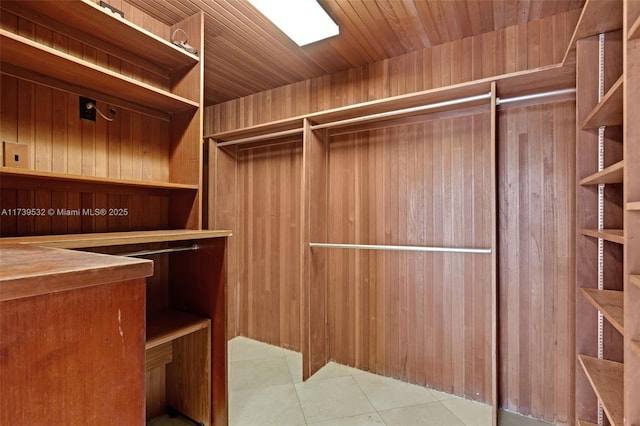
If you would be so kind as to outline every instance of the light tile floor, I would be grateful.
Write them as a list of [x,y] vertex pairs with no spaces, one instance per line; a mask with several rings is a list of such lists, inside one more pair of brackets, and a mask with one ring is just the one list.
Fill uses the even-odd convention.
[[[371,426],[375,425],[400,426],[486,426],[491,424],[491,410],[490,406],[463,399],[444,393],[334,363],[330,363],[303,383],[301,354],[241,337],[236,337],[229,342],[229,406],[230,426],[303,426]],[[547,424],[507,413],[502,414],[500,424],[538,426]]]
[[[491,424],[491,411],[490,406],[463,399],[444,393],[334,363],[329,363],[306,381],[302,383],[302,363],[301,354],[242,337],[236,337],[229,342],[229,408],[230,426],[437,426],[487,426]],[[503,426],[541,426],[549,424],[502,411],[499,424]],[[191,424],[179,419],[170,419],[165,416],[148,423],[149,426],[185,426]]]

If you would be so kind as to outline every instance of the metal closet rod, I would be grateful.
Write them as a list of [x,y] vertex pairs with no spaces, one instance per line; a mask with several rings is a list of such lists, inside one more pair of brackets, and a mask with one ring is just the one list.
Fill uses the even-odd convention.
[[118,256],[131,257],[145,256],[159,254],[178,252],[189,251],[197,250],[201,248],[198,244],[194,244],[190,246],[180,247],[175,247],[163,249],[149,250],[144,250],[132,252],[114,254]]
[[309,126],[313,130],[322,129],[360,123],[360,122],[393,117],[399,115],[430,110],[443,107],[457,105],[491,98],[491,91],[484,94],[461,98],[429,104],[408,108],[379,113],[331,122],[314,125]]
[[528,100],[537,99],[566,94],[575,93],[577,89],[573,88],[569,88],[567,89],[563,89],[532,94],[525,95],[508,98],[504,98],[496,97],[496,105],[500,105],[506,103],[523,101]]
[[319,243],[318,243],[310,242],[308,246],[313,247],[331,248],[352,249],[377,250],[400,251],[425,252],[436,252],[459,253],[468,253],[491,254],[493,249],[489,248],[470,248],[448,247],[411,246],[393,245],[374,245],[352,244]]
[[217,143],[217,147],[222,147],[230,145],[236,145],[243,144],[271,139],[295,134],[303,132],[303,128],[296,128],[294,129],[286,130],[267,134],[254,136],[228,141]]

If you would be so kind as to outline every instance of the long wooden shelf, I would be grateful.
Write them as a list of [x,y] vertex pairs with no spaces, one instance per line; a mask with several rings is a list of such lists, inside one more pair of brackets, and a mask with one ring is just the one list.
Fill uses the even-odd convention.
[[46,25],[47,18],[52,19],[78,31],[151,62],[158,64],[170,70],[178,69],[200,62],[198,57],[174,45],[170,42],[128,21],[112,14],[93,2],[88,0],[62,1],[2,2],[2,8]]
[[39,236],[17,237],[0,238],[0,244],[31,244],[39,246],[74,249],[114,246],[179,241],[189,241],[225,237],[232,236],[231,231],[225,230],[198,230],[176,229],[174,230],[140,231],[101,233],[93,233]]
[[630,275],[630,282],[636,286],[640,289],[640,275]]
[[120,186],[130,188],[173,190],[198,190],[198,184],[184,184],[167,182],[149,181],[91,176],[79,175],[17,168],[5,167],[0,167],[0,178],[5,178],[16,177],[49,182],[68,183],[76,183],[97,185]]
[[[23,78],[31,72],[27,79],[33,80],[41,84],[59,87],[59,82],[76,87],[78,92],[85,90],[91,90],[110,96],[117,92],[119,98],[146,107],[165,112],[176,112],[199,108],[199,102],[178,96],[170,92],[136,80],[33,41],[5,30],[0,29],[0,55],[2,62],[2,72],[17,78]],[[22,70],[28,71],[23,74]]]
[[591,36],[616,30],[622,29],[623,23],[622,9],[622,0],[587,0],[585,4],[563,59],[562,63],[566,64],[575,48],[577,40]]
[[624,233],[622,229],[604,229],[600,230],[594,229],[582,229],[580,234],[587,236],[595,238],[601,238],[608,241],[620,244],[624,244]]
[[622,363],[607,360],[599,359],[583,355],[577,355],[580,363],[598,399],[602,405],[607,417],[613,426],[623,426],[623,395],[624,367]]
[[624,336],[624,315],[623,311],[624,299],[624,295],[623,291],[606,290],[602,290],[587,288],[581,288],[581,290],[586,299],[598,310],[602,313],[607,320]]
[[614,126],[621,125],[623,121],[623,76],[620,76],[618,79],[608,91],[602,99],[586,117],[582,124],[582,129],[593,129],[602,126]]
[[580,185],[610,184],[619,183],[623,183],[624,160],[617,162],[599,172],[595,173],[580,180]]
[[209,319],[185,312],[172,309],[164,309],[147,314],[146,337],[145,349],[148,350],[192,333],[199,330],[208,328],[210,323]]

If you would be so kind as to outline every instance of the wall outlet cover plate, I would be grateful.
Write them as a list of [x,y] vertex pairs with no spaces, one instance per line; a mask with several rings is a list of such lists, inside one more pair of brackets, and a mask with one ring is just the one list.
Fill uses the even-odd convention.
[[3,166],[7,167],[22,168],[28,168],[29,160],[29,145],[21,143],[3,141]]

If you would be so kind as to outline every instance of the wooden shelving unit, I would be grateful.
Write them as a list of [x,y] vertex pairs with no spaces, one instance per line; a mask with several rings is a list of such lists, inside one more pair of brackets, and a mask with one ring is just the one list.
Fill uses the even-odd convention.
[[640,202],[636,202],[638,201],[634,202],[628,202],[627,205],[627,210],[632,211],[636,211],[640,210]]
[[579,232],[583,235],[595,238],[601,238],[608,241],[620,244],[624,244],[624,231],[621,229],[604,229],[600,230],[594,229],[583,229]]
[[[206,425],[227,424],[226,345],[225,305],[226,267],[224,263],[228,231],[203,231],[203,172],[202,127],[204,15],[201,11],[170,26],[145,17],[145,13],[134,6],[124,19],[115,16],[90,0],[73,0],[65,2],[0,2],[4,21],[0,34],[0,49],[3,99],[14,103],[39,114],[2,114],[3,127],[21,129],[15,142],[27,145],[33,160],[23,168],[0,167],[3,209],[38,207],[92,211],[98,208],[116,207],[125,209],[132,218],[48,217],[43,220],[2,216],[1,243],[97,252],[122,261],[122,255],[152,259],[155,263],[154,274],[147,282],[146,299],[142,299],[141,309],[147,308],[145,358],[140,360],[144,370],[129,373],[146,375],[146,419],[154,418],[170,406]],[[80,96],[96,99],[96,106],[116,106],[117,114],[111,123],[98,116],[95,122],[79,120]],[[189,53],[156,34],[170,34],[179,29],[185,32],[199,55]],[[48,139],[34,129],[53,125],[55,136]],[[23,91],[46,94],[41,99],[23,95]],[[55,126],[64,126],[65,131],[58,132]],[[23,205],[25,200],[38,206]],[[135,396],[145,401],[145,394]],[[60,109],[58,102],[69,106]]]
[[589,289],[590,288],[582,288],[581,290],[583,294],[592,305],[601,312],[602,312],[604,316],[620,333],[624,335],[624,322],[623,303],[624,299],[622,291]]
[[581,325],[576,331],[576,346],[578,357],[576,376],[576,420],[581,424],[591,425],[597,422],[599,400],[610,423],[614,426],[623,425],[625,400],[623,382],[626,358],[623,341],[629,333],[624,324],[628,324],[625,300],[628,290],[623,278],[623,253],[626,249],[628,223],[623,218],[625,206],[622,194],[626,191],[629,160],[623,152],[627,139],[625,134],[621,139],[619,127],[626,128],[625,97],[627,82],[624,67],[623,0],[601,1],[586,1],[571,44],[564,59],[572,55],[575,47],[576,69],[576,108],[577,112],[576,145],[577,196],[576,215],[577,235],[576,248],[578,260],[576,282],[577,291],[576,322]]
[[602,405],[607,417],[613,426],[623,426],[623,387],[624,367],[622,363],[615,362],[582,355],[577,355],[580,363],[593,389]]
[[630,282],[639,288],[640,288],[640,275],[631,275],[630,278]]
[[599,172],[595,173],[580,180],[580,185],[612,184],[617,183],[622,183],[623,179],[624,161],[622,160],[606,168]]

